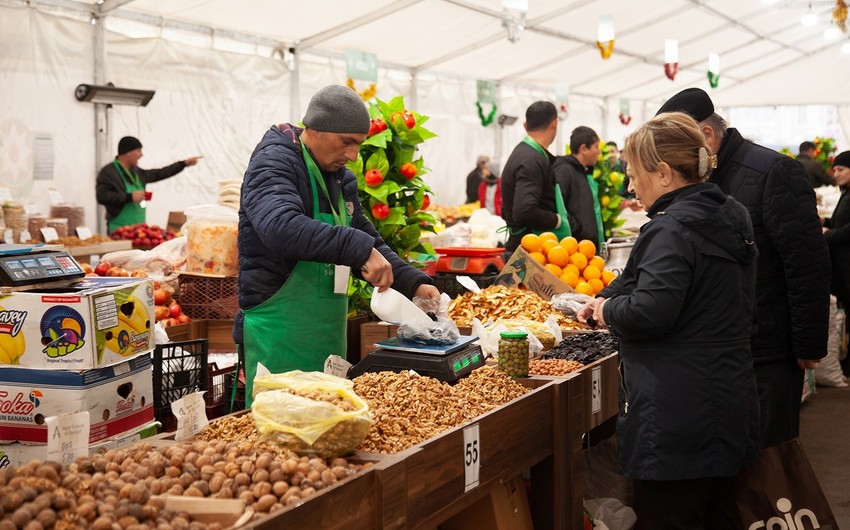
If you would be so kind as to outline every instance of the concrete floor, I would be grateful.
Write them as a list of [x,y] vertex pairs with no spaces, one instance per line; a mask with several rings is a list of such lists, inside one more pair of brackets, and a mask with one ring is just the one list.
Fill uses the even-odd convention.
[[808,399],[802,406],[801,414],[800,439],[834,514],[839,528],[850,530],[850,387],[839,388],[819,387],[815,395]]

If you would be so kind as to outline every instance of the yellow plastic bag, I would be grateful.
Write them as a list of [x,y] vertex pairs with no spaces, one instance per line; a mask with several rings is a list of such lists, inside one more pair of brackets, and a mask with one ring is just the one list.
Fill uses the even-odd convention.
[[367,403],[355,393],[351,381],[319,372],[304,372],[295,370],[281,374],[274,374],[258,377],[254,381],[254,400],[251,408],[257,429],[261,436],[261,440],[278,447],[288,449],[302,455],[315,455],[323,457],[338,456],[350,453],[365,440],[371,426],[372,420]]

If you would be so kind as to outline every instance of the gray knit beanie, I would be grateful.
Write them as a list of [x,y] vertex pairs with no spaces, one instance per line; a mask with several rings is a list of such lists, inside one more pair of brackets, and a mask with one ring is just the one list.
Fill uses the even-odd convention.
[[329,85],[317,92],[311,99],[304,117],[303,122],[306,127],[313,130],[337,133],[368,133],[370,128],[370,117],[362,99],[354,90],[345,86],[337,85]]

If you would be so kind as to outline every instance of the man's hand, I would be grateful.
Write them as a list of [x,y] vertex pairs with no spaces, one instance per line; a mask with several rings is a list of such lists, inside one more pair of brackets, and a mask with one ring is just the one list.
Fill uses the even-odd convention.
[[426,298],[433,299],[439,299],[441,295],[439,291],[435,286],[428,284],[422,284],[415,290],[414,297]]
[[194,166],[198,161],[200,157],[191,157],[184,160],[184,164],[187,166]]
[[145,200],[145,191],[143,190],[136,190],[132,192],[132,201],[136,203],[140,203],[141,201]]
[[804,359],[798,357],[797,360],[798,365],[803,369],[815,369],[820,364],[820,360],[810,359]]
[[603,314],[603,307],[606,299],[602,298],[595,298],[583,306],[577,314],[576,316],[579,321],[592,327],[593,328],[597,328],[606,326]]
[[393,284],[393,273],[391,265],[380,252],[372,248],[370,257],[367,261],[361,268],[363,278],[377,288],[379,292],[383,292]]

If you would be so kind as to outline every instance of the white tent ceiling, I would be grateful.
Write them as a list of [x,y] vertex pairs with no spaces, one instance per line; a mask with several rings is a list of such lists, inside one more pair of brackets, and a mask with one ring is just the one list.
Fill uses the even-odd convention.
[[[500,0],[372,0],[355,3],[347,0],[314,0],[306,2],[211,0],[88,0],[81,2],[60,1],[65,4],[90,5],[90,10],[119,17],[168,21],[178,27],[283,44],[300,52],[341,54],[350,48],[377,54],[380,62],[421,74],[429,72],[547,87],[569,82],[573,94],[659,102],[686,86],[707,86],[708,52],[719,53],[721,60],[720,86],[711,93],[718,106],[818,103],[850,103],[850,56],[841,52],[847,33],[831,41],[824,38],[824,30],[828,27],[835,0],[643,0],[529,0],[526,30],[518,43],[510,43],[502,26]],[[612,13],[616,29],[616,48],[610,60],[602,60],[596,46],[598,16]],[[679,74],[673,82],[664,77],[664,39],[679,40]],[[810,9],[819,16],[817,25],[804,28],[799,19]]]

